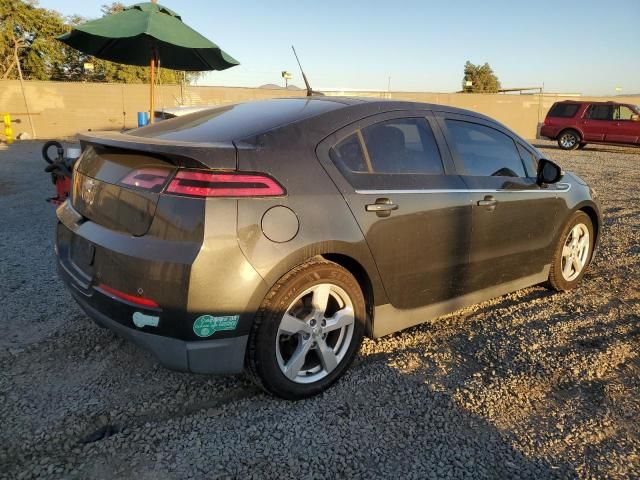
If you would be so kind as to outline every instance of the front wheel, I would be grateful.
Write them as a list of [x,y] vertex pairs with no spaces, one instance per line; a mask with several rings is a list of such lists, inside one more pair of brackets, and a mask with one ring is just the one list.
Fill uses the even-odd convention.
[[564,150],[573,150],[579,147],[580,141],[580,135],[574,130],[564,130],[559,136],[557,142],[559,147]]
[[266,391],[286,399],[299,399],[315,395],[325,390],[343,374],[356,355],[364,335],[366,310],[364,297],[357,280],[346,269],[332,262],[321,260],[313,260],[295,268],[278,281],[267,295],[256,317],[251,331],[247,350],[246,367],[251,378]]
[[565,291],[576,287],[586,271],[591,259],[595,239],[592,221],[586,213],[578,210],[571,218],[564,229],[556,246],[549,276],[549,282],[552,288],[558,291]]

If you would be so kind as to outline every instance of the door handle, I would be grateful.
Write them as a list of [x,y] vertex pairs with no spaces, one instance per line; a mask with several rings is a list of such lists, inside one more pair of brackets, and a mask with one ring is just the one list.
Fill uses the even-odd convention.
[[495,197],[491,195],[486,195],[483,200],[481,200],[477,201],[477,205],[480,206],[487,207],[487,210],[491,210],[490,211],[494,210],[498,202],[495,198]]
[[365,210],[369,212],[376,212],[377,216],[382,217],[386,217],[390,216],[392,210],[396,210],[400,207],[396,204],[392,203],[391,199],[385,198],[378,198],[375,203],[366,205]]

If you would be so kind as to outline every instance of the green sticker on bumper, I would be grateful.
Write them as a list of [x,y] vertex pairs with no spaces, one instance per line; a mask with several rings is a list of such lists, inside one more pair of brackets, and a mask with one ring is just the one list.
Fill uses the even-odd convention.
[[218,331],[230,331],[236,329],[239,319],[239,315],[229,316],[219,316],[215,317],[211,315],[202,315],[196,319],[193,325],[193,330],[196,335],[204,338],[212,335]]

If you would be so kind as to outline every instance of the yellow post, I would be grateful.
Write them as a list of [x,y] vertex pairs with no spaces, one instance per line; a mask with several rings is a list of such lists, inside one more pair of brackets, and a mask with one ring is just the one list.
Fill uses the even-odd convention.
[[6,139],[7,144],[12,144],[14,140],[12,127],[11,122],[11,118],[9,113],[5,113],[3,116],[4,126],[4,132]]

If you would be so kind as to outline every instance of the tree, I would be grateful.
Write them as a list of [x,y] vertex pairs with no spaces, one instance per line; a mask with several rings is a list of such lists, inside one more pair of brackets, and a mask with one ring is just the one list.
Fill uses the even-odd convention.
[[18,76],[15,59],[16,50],[25,79],[31,79],[44,80],[49,79],[54,65],[62,60],[62,50],[53,39],[67,30],[62,17],[58,12],[37,7],[35,0],[0,0],[0,79],[14,79]]
[[[40,80],[85,81],[123,83],[147,83],[150,77],[149,67],[132,66],[102,60],[82,53],[54,39],[87,19],[76,15],[65,18],[58,12],[38,7],[36,0],[0,0],[0,79],[17,79],[17,71],[14,52],[16,48],[25,79]],[[161,68],[158,77],[158,82],[166,84],[189,83],[199,77],[200,73],[194,72],[183,72]],[[122,11],[125,7],[122,3],[114,2],[101,8],[104,16]],[[84,65],[88,63],[93,65],[93,70],[85,70]]]
[[[475,65],[468,61],[467,61],[464,67],[464,76],[462,82],[462,91],[468,93],[497,93],[501,86],[500,82],[488,63],[481,65]],[[470,86],[466,83],[470,81],[471,82]]]

